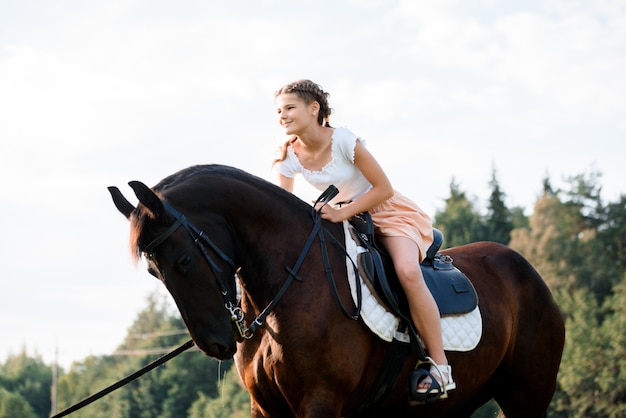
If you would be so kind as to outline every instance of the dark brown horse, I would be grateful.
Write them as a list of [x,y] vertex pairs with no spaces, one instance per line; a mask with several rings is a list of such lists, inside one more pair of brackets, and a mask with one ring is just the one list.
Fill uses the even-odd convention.
[[[373,387],[390,344],[379,339],[359,320],[349,319],[339,308],[327,279],[321,247],[317,235],[305,256],[301,256],[314,226],[310,206],[291,194],[263,180],[236,169],[223,166],[195,166],[168,177],[151,189],[138,182],[129,182],[141,204],[135,208],[115,187],[109,188],[116,206],[131,222],[131,246],[135,256],[145,255],[149,272],[161,280],[172,295],[196,345],[206,354],[221,360],[234,357],[241,379],[251,395],[252,417],[468,417],[480,406],[494,397],[506,417],[544,417],[554,392],[564,341],[564,327],[561,315],[544,281],[525,259],[505,246],[486,242],[476,243],[444,251],[471,280],[478,294],[483,322],[483,337],[474,351],[447,353],[457,386],[448,399],[411,407],[407,401],[406,384],[417,358],[411,354],[405,359],[397,380],[383,398],[371,405]],[[346,255],[338,246],[328,245],[328,257],[341,303],[350,313],[355,311],[346,277]],[[321,223],[329,233],[341,239],[345,236],[341,224]],[[241,283],[241,301],[237,300],[235,280]]]

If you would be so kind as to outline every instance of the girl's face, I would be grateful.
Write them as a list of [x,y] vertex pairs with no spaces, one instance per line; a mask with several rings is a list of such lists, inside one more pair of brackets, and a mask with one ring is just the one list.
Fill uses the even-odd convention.
[[312,124],[318,124],[317,119],[319,108],[319,104],[315,101],[308,105],[295,94],[292,93],[280,94],[276,99],[277,111],[280,125],[284,127],[286,135],[297,135],[307,129]]

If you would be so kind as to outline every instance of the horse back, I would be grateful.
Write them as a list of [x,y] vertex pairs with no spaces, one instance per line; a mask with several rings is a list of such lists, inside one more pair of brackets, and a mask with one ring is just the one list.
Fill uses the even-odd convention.
[[[565,331],[563,318],[549,288],[538,272],[524,257],[514,250],[504,245],[492,242],[479,242],[448,249],[441,252],[452,257],[456,266],[468,276],[476,290],[483,319],[484,331],[481,343],[483,347],[501,347],[501,352],[493,352],[492,355],[500,357],[509,377],[527,380],[534,380],[533,373],[538,373],[537,378],[551,385],[555,384],[564,343]],[[547,388],[544,393],[552,394],[555,388]],[[545,347],[538,357],[536,347]]]

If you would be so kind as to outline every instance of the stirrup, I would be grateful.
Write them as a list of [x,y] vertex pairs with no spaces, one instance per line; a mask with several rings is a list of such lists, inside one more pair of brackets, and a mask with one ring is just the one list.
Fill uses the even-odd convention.
[[[437,365],[431,357],[426,357],[427,361],[419,361],[414,369],[411,373],[408,386],[409,396],[411,403],[419,404],[430,403],[440,399],[446,399],[448,396],[448,391],[455,389],[457,384],[452,380],[451,365]],[[426,378],[430,378],[430,384],[428,388],[422,389],[417,388]],[[443,377],[445,372],[448,378]],[[436,374],[439,378],[439,381],[435,376]]]

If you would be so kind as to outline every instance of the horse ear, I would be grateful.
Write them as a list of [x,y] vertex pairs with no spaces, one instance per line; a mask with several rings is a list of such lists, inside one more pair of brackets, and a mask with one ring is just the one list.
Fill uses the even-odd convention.
[[159,197],[147,186],[141,182],[137,181],[132,181],[128,183],[135,193],[140,202],[153,214],[155,218],[161,217],[165,212],[164,208],[163,203]]
[[112,197],[114,203],[118,210],[128,219],[135,208],[122,194],[118,188],[114,186],[110,186],[108,189]]

